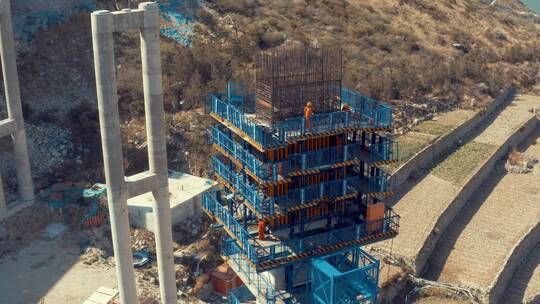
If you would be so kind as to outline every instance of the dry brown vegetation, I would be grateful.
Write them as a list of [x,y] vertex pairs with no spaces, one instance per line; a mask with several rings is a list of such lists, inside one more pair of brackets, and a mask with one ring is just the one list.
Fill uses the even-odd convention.
[[[198,174],[206,173],[204,160],[209,151],[203,137],[204,128],[210,122],[202,115],[205,97],[208,93],[223,90],[226,81],[234,80],[253,85],[253,56],[256,51],[297,40],[312,45],[338,44],[344,51],[344,85],[396,105],[396,113],[401,113],[399,125],[405,125],[436,112],[449,110],[456,106],[479,107],[509,84],[526,91],[536,81],[539,59],[540,21],[499,6],[490,7],[484,2],[476,0],[387,0],[383,1],[361,0],[210,0],[197,11],[192,47],[186,48],[169,39],[162,38],[163,78],[167,124],[169,132],[171,168]],[[34,51],[20,56],[21,87],[28,121],[35,124],[45,121],[68,127],[75,136],[75,153],[82,154],[83,165],[70,163],[66,165],[72,173],[75,167],[90,177],[101,178],[101,156],[94,88],[94,77],[89,20],[87,14],[80,14],[62,24],[54,25],[38,35],[34,43]],[[126,152],[132,161],[126,165],[128,171],[136,171],[144,161],[143,107],[138,34],[125,34],[116,36],[118,86]],[[67,116],[55,109],[68,105]],[[520,5],[513,3],[515,9],[524,10]]]
[[[212,0],[198,10],[192,48],[185,48],[165,39],[162,44],[164,69],[165,100],[168,111],[190,110],[202,106],[204,98],[208,93],[222,90],[227,80],[241,81],[253,86],[253,54],[258,50],[296,41],[312,45],[340,45],[344,51],[344,85],[370,96],[391,102],[404,114],[399,125],[406,125],[419,118],[438,112],[460,107],[481,107],[508,86],[529,90],[537,80],[539,53],[540,21],[517,13],[525,8],[518,4],[513,4],[514,12],[507,8],[510,1],[498,6],[489,6],[485,1],[463,0],[431,1],[427,0],[349,1],[327,0],[293,0]],[[139,81],[137,75],[120,80],[121,96],[130,100],[141,98]],[[138,58],[136,54],[125,63],[137,62]],[[140,111],[139,107],[130,103],[133,111]],[[411,105],[423,105],[413,109]]]
[[[202,9],[198,30],[200,34],[196,45],[205,45],[231,64],[233,79],[244,80],[251,84],[253,80],[246,71],[251,67],[252,60],[251,55],[257,50],[271,47],[292,41],[299,41],[312,45],[340,45],[344,51],[345,76],[344,85],[362,92],[367,95],[389,101],[399,106],[403,105],[402,101],[411,101],[418,104],[427,103],[430,111],[444,111],[457,106],[479,106],[481,102],[499,94],[502,88],[511,85],[521,89],[530,88],[536,81],[540,56],[538,40],[540,36],[540,21],[510,11],[504,6],[488,6],[486,1],[464,0],[433,1],[427,0],[349,1],[327,0],[316,1],[298,0],[293,1],[277,0],[251,1],[209,0],[209,13]],[[517,10],[525,9],[518,4],[513,4]]]

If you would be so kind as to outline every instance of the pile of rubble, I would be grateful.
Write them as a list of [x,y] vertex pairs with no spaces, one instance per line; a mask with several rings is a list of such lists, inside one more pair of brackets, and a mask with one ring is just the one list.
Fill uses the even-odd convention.
[[[209,275],[222,261],[218,250],[220,235],[207,229],[210,225],[200,217],[195,217],[173,227],[174,255],[176,281],[180,296],[184,302],[201,303],[200,299],[214,304],[222,297],[212,293],[212,285],[209,279]],[[143,303],[158,303],[153,301],[159,298],[159,283],[155,247],[155,238],[153,233],[145,229],[131,229],[132,252],[148,252],[150,261],[147,265],[134,269],[138,284],[138,294]],[[83,254],[81,258],[85,264],[96,267],[103,267],[107,268],[114,267],[114,261],[109,223],[101,226],[81,231],[79,235],[79,243],[87,245],[82,250]]]
[[532,172],[536,163],[538,163],[538,159],[528,156],[519,152],[515,148],[509,154],[507,160],[505,164],[505,170],[509,173],[520,174],[524,174]]

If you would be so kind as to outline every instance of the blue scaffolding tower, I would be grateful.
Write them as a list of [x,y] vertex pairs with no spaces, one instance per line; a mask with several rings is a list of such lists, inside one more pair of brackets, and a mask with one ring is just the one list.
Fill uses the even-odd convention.
[[247,291],[263,303],[359,303],[376,303],[379,262],[362,250],[362,246],[395,237],[399,229],[399,216],[382,202],[382,198],[393,194],[387,173],[382,169],[382,165],[398,161],[398,145],[383,134],[391,127],[392,119],[391,109],[388,105],[343,88],[340,97],[341,102],[348,105],[347,109],[301,117],[289,118],[278,123],[268,124],[260,120],[255,109],[256,95],[246,93],[243,85],[229,82],[226,93],[211,95],[207,107],[209,114],[219,123],[208,130],[208,137],[215,153],[211,156],[214,178],[223,185],[223,189],[203,194],[203,207],[206,213],[225,230],[227,235],[222,244],[222,253],[247,287],[230,292],[229,303],[239,303],[244,299]]

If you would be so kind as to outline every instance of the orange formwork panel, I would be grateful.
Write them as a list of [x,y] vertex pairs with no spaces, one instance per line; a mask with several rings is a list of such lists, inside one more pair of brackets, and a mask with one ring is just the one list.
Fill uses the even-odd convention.
[[368,205],[366,214],[367,228],[368,231],[375,231],[380,229],[384,225],[383,221],[385,213],[385,204],[383,203],[376,203],[378,204]]

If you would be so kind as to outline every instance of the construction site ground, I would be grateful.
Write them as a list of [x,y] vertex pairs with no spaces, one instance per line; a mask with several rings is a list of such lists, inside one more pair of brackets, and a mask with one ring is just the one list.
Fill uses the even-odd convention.
[[[0,231],[0,303],[20,304],[39,303],[51,304],[62,303],[82,303],[100,287],[117,288],[117,280],[113,253],[110,227],[108,223],[97,227],[83,228],[80,224],[80,215],[88,212],[86,208],[76,204],[69,204],[59,209],[52,209],[45,203],[40,201],[3,222]],[[193,293],[193,288],[199,276],[211,273],[222,261],[217,250],[219,243],[219,234],[213,230],[209,230],[209,223],[201,213],[173,227],[174,255],[177,284],[183,303],[220,303],[222,297],[212,292],[212,282],[205,282],[203,287]],[[145,250],[149,252],[150,262],[144,267],[135,270],[140,303],[148,304],[159,303],[159,285],[155,255],[155,246],[154,235],[149,230],[131,228],[132,251]],[[63,230],[55,229],[59,235],[50,236],[48,228],[55,225]]]
[[[530,109],[536,109],[540,104],[540,98],[536,96],[526,95],[519,96],[479,130],[475,130],[468,139],[464,139],[464,144],[450,154],[443,157],[436,165],[423,175],[411,178],[395,197],[393,204],[396,211],[401,216],[400,229],[400,235],[392,241],[388,241],[374,245],[372,249],[388,253],[404,262],[408,266],[413,266],[415,259],[420,252],[425,241],[433,233],[439,233],[443,231],[434,231],[437,221],[466,183],[474,175],[485,160],[490,158],[497,149],[515,132],[535,115]],[[522,216],[523,212],[517,212],[516,206],[511,199],[505,203],[510,204],[509,208],[499,211],[500,220],[507,220],[507,225],[516,221],[500,215],[509,214],[515,209],[514,216]],[[538,213],[533,211],[528,214],[529,219],[522,221],[523,225],[519,227],[512,238],[523,236],[525,227],[534,221],[538,222]],[[480,233],[471,233],[468,237],[472,243],[480,242],[487,237]],[[526,189],[521,190],[529,192],[530,198],[534,197],[535,190],[530,180]],[[510,187],[517,190],[521,181],[517,179],[509,179]],[[473,272],[465,267],[455,271],[465,276]],[[483,253],[494,246],[484,244],[477,253]],[[498,270],[492,270],[491,277],[495,276]],[[476,265],[484,264],[479,257]],[[473,205],[467,205],[463,208],[471,209]],[[490,180],[497,179],[495,174]],[[530,175],[521,178],[530,179]],[[490,225],[484,229],[489,229],[494,225]],[[497,227],[502,230],[508,227]],[[495,235],[489,237],[497,239]]]
[[[505,259],[512,251],[521,238],[540,222],[540,206],[539,202],[540,186],[540,169],[537,164],[531,173],[523,174],[507,173],[502,162],[501,162],[488,180],[479,187],[479,191],[467,202],[461,213],[441,237],[436,248],[432,254],[429,265],[425,273],[426,279],[452,283],[463,286],[489,291],[491,284],[495,283],[496,275],[506,266]],[[526,155],[540,159],[540,145],[536,143],[540,138],[540,127],[537,131],[530,135],[519,149]],[[487,142],[491,137],[484,136]]]
[[45,303],[83,303],[97,288],[102,287],[117,288],[115,267],[111,267],[87,265],[81,257],[80,248],[74,241],[56,240],[35,240],[26,248],[4,260],[0,266],[0,292],[3,303],[39,303],[40,299],[45,299]]

